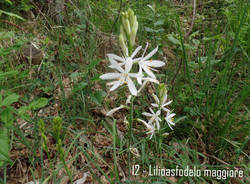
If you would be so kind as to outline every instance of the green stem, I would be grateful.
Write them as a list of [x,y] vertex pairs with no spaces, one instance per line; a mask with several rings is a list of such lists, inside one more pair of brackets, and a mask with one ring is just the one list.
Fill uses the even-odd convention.
[[[131,56],[133,50],[133,46],[131,44],[129,40],[128,43],[128,55]],[[129,39],[130,39],[130,38],[129,37]]]
[[7,166],[5,166],[4,169],[4,184],[7,184]]
[[[62,161],[67,174],[68,175],[71,182],[72,182],[72,177],[71,173],[68,168],[65,161],[64,156],[63,154],[62,156],[59,157],[61,157],[61,161]],[[60,152],[59,154],[61,154]]]
[[133,114],[133,106],[134,98],[136,97],[132,96],[130,106],[130,110],[129,125],[129,137],[128,152],[128,159],[129,173],[131,173],[131,156],[130,149],[132,142],[132,130]]
[[113,125],[113,147],[114,161],[114,168],[117,182],[118,180],[119,182],[119,175],[117,166],[117,162],[116,149],[116,120],[114,120]]

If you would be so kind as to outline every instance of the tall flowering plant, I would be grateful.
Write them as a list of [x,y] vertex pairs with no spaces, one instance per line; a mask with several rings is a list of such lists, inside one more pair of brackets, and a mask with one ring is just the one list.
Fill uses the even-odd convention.
[[[148,46],[148,42],[145,48],[142,55],[138,55],[139,51],[143,48],[140,46],[133,50],[135,44],[135,40],[138,28],[138,24],[137,19],[134,13],[131,9],[126,10],[128,11],[122,13],[119,40],[120,45],[122,52],[122,57],[114,54],[108,54],[107,56],[110,62],[109,68],[113,69],[113,72],[104,74],[99,77],[103,80],[112,80],[106,84],[110,87],[110,91],[113,91],[126,84],[129,90],[130,94],[127,98],[126,104],[130,103],[130,99],[133,98],[134,99],[142,90],[148,82],[159,84],[159,93],[159,97],[154,94],[153,95],[155,102],[150,105],[152,106],[148,108],[150,112],[145,112],[141,113],[148,118],[146,120],[138,119],[138,121],[142,122],[148,130],[146,134],[150,134],[150,140],[155,133],[155,131],[159,131],[161,127],[160,124],[165,121],[171,129],[175,125],[173,119],[175,115],[167,106],[173,101],[168,101],[167,96],[167,92],[166,88],[164,84],[160,84],[155,75],[154,72],[157,72],[157,68],[165,66],[165,62],[159,60],[151,59],[158,50],[158,47],[157,47],[147,54],[146,53]],[[128,106],[122,104],[122,105],[111,110],[107,114],[107,116],[112,116],[113,113]],[[160,118],[164,116],[164,118]]]

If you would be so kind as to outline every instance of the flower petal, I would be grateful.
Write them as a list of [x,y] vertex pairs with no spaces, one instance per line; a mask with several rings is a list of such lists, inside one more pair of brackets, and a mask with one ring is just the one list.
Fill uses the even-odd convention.
[[143,46],[138,46],[140,47],[137,47],[133,53],[132,52],[131,58],[134,58],[139,51],[142,47]]
[[136,119],[139,121],[143,123],[146,127],[146,128],[150,130],[151,128],[152,130],[152,126],[151,126],[145,121],[140,119]]
[[149,117],[152,117],[153,115],[147,112],[144,112],[141,114]]
[[164,107],[172,103],[172,100],[168,102],[163,104],[162,107]]
[[118,62],[117,62],[112,58],[110,58],[110,62],[114,69],[115,69],[122,73],[124,72],[124,69],[122,69]]
[[152,94],[153,97],[157,104],[161,103],[160,102],[158,97],[154,94]]
[[114,59],[118,61],[125,62],[125,59],[121,57],[114,54],[107,54],[108,58],[110,59],[110,58]]
[[170,119],[176,115],[177,114],[174,113],[167,115],[167,118]]
[[170,110],[164,107],[161,108],[166,112],[170,112]]
[[145,54],[149,44],[148,43],[147,41],[146,46],[143,53],[142,57],[144,57]]
[[154,103],[150,104],[154,107],[159,107],[159,105],[157,104],[152,104]]
[[126,61],[125,66],[125,72],[128,73],[129,73],[133,65],[133,62],[131,58],[130,60]]
[[147,65],[151,67],[161,67],[165,65],[165,63],[161,61],[157,60],[148,60],[150,61],[146,61]]
[[[142,76],[143,75],[142,72],[142,68],[143,67],[139,66],[139,70],[138,74]],[[142,84],[142,78],[140,77],[138,77],[137,80],[140,85]]]
[[161,112],[159,109],[156,113],[156,116],[158,116],[162,113]]
[[143,59],[141,58],[143,57],[138,57],[140,58],[133,59],[133,62],[137,62]]
[[[114,69],[115,69],[115,68],[112,64],[107,67]],[[125,63],[118,63],[118,65],[122,67]]]
[[126,107],[127,106],[121,105],[120,106],[109,111],[106,115],[107,116],[112,116],[113,114],[114,113],[119,110]]
[[120,73],[107,73],[102,75],[99,77],[103,80],[107,80],[120,78],[119,77],[122,75]]
[[160,126],[159,121],[156,121],[156,124],[157,130],[160,130]]
[[128,74],[130,77],[137,78],[141,78],[142,80],[143,74],[135,73],[130,73]]
[[121,80],[120,80],[115,83],[114,84],[111,88],[110,91],[114,91],[116,89],[122,84]]
[[111,81],[113,82],[109,82],[105,85],[111,86],[118,82],[119,81]]
[[173,130],[172,126],[168,123],[168,127],[169,126],[171,130]]
[[[147,82],[148,81],[144,81],[138,91],[139,94],[145,86],[146,86]],[[137,77],[137,79],[138,79],[138,78]]]
[[166,91],[163,99],[162,104],[165,104],[166,101],[168,96],[167,93]]
[[126,105],[131,103],[131,99],[132,95],[129,95],[126,101]]
[[148,78],[143,78],[141,79],[145,81],[143,82],[153,82],[159,84],[159,81],[155,79],[147,77]]
[[143,58],[143,61],[145,61],[152,57],[157,51],[158,50],[158,46],[146,56]]
[[153,114],[155,114],[153,110],[151,109],[153,108],[149,108],[150,112]]
[[152,71],[146,66],[142,66],[143,70],[151,77],[155,79],[156,78]]
[[127,80],[126,80],[128,84],[128,87],[132,95],[136,96],[137,94],[137,90],[132,80],[128,77],[127,76]]

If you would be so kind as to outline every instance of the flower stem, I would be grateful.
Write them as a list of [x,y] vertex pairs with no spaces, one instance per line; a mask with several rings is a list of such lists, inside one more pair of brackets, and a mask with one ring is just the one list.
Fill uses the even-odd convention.
[[131,173],[131,156],[130,149],[132,142],[132,131],[133,115],[133,106],[134,98],[136,97],[132,96],[131,98],[130,109],[129,125],[129,135],[128,150],[128,159],[129,173]]

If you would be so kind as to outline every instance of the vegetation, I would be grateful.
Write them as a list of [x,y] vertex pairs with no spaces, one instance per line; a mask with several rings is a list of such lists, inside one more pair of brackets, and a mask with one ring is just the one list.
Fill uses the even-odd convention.
[[[250,49],[249,45],[250,19],[249,2],[245,0],[191,0],[187,1],[167,0],[139,0],[135,1],[119,0],[76,0],[62,1],[63,5],[58,5],[59,1],[2,0],[0,6],[0,183],[128,183],[229,183],[236,184],[249,182],[249,114],[249,57]],[[103,79],[103,74],[115,71],[109,67],[112,58],[106,54],[113,54],[126,57],[126,47],[128,47],[127,57],[139,46],[143,48],[137,54],[141,57],[148,42],[148,47],[145,56],[158,47],[158,51],[151,57],[164,63],[154,73],[158,82],[148,82],[137,96],[133,93],[129,104],[127,103],[131,90],[125,83],[113,92]],[[155,131],[153,135],[149,134],[145,123],[147,119],[144,112],[149,112],[149,106],[156,101],[157,95],[162,103],[165,94],[173,102],[167,106],[175,113],[175,119],[164,120],[165,113],[161,115],[160,129]],[[201,176],[182,176],[178,175],[162,176],[156,174],[150,175],[149,170],[157,167],[172,170],[196,169],[202,172]],[[138,29],[133,28],[136,24],[127,17],[128,21],[136,36],[134,41],[125,24],[126,11],[132,11],[138,23]],[[231,174],[236,171],[244,171],[243,176]],[[124,104],[120,109],[112,113],[109,111]],[[205,170],[215,173],[207,176],[203,174]],[[133,73],[137,72],[141,65],[133,67]],[[138,90],[141,86],[133,79]],[[152,125],[152,130],[157,125]]]

